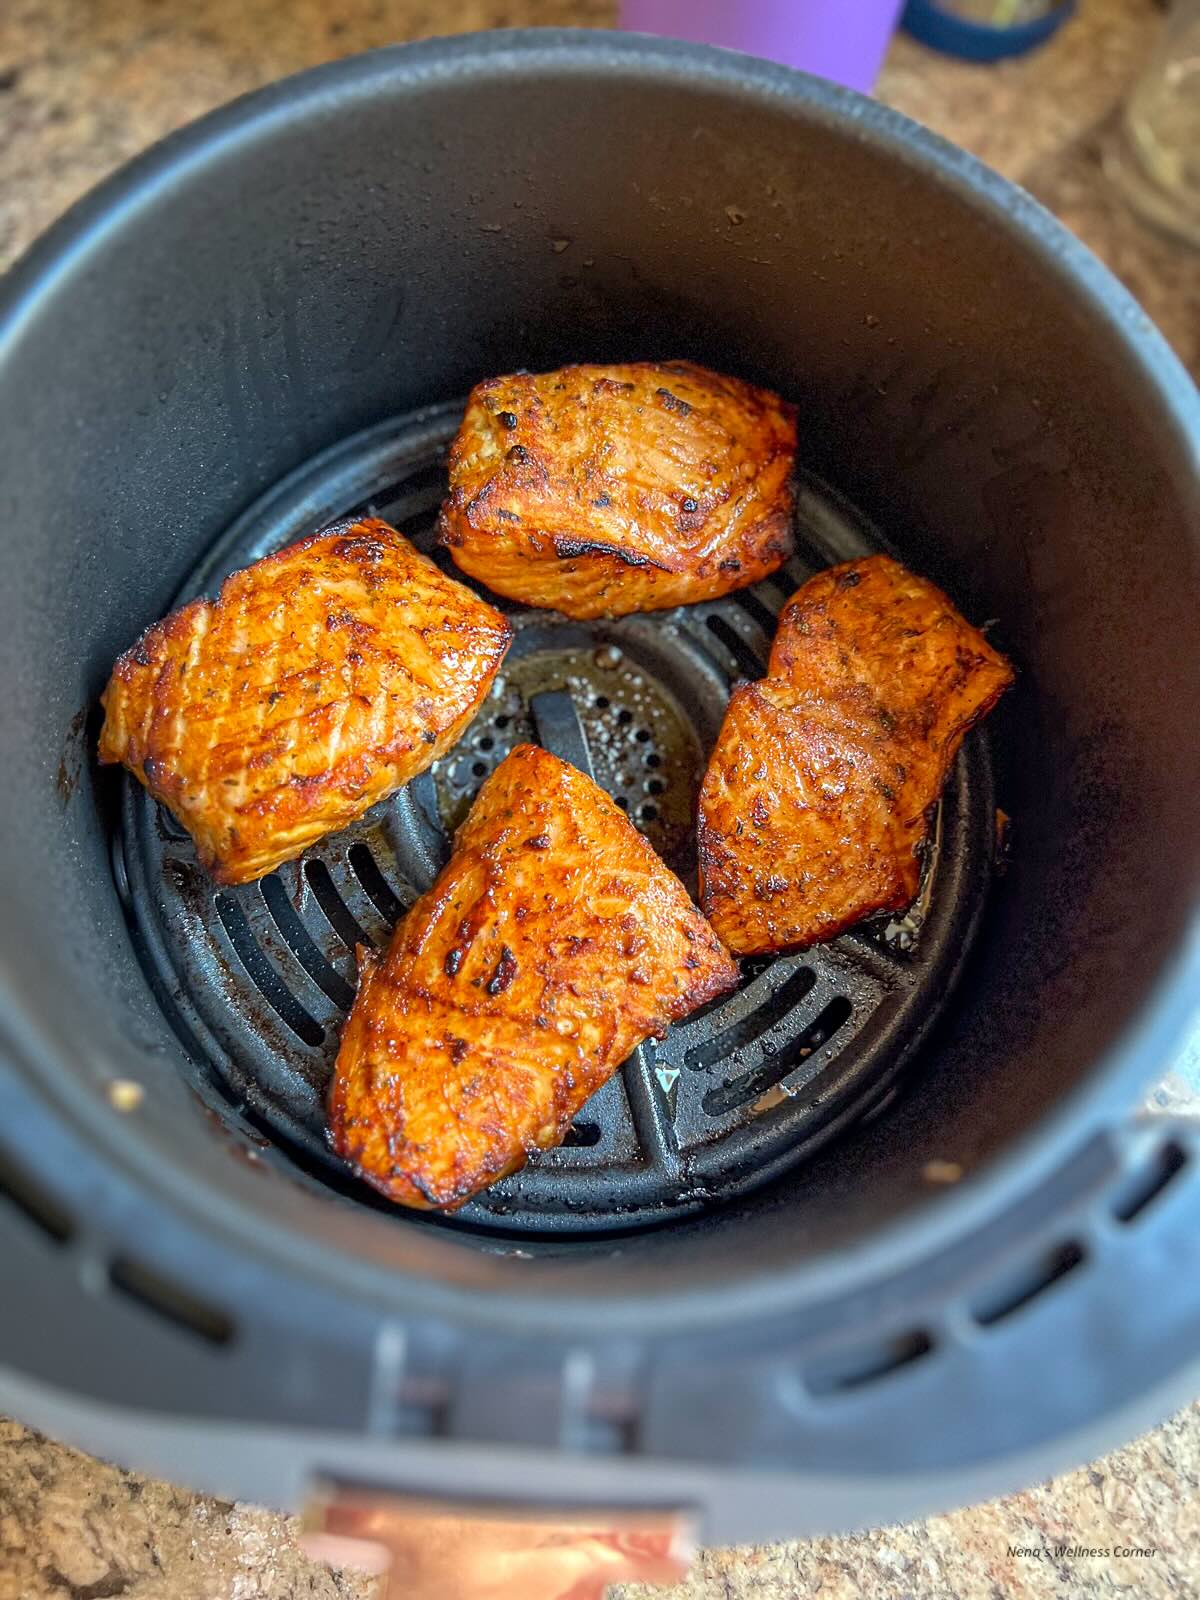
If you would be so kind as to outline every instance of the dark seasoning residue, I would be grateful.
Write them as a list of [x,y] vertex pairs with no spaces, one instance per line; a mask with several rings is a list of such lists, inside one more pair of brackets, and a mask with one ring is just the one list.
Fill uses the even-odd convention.
[[86,732],[90,707],[86,705],[76,712],[69,723],[57,772],[55,786],[60,799],[64,806],[70,801],[78,787],[83,771],[86,743]]

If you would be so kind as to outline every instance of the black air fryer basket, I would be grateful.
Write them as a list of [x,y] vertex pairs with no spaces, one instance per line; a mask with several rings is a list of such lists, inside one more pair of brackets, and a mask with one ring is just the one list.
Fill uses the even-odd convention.
[[[1190,382],[1125,292],[1035,204],[961,154],[865,99],[750,59],[636,37],[547,32],[438,41],[328,66],[244,100],[167,141],[78,206],[16,269],[0,302],[0,488],[4,507],[0,1079],[0,1407],[104,1454],[222,1492],[296,1505],[319,1479],[540,1505],[690,1505],[711,1539],[743,1539],[879,1522],[995,1490],[1079,1459],[1200,1389],[1200,1152],[1193,1124],[1137,1115],[1142,1092],[1184,1045],[1198,993],[1200,409]],[[640,1050],[580,1114],[567,1141],[450,1218],[397,1211],[357,1184],[326,1144],[322,1097],[362,942],[377,945],[438,871],[470,797],[512,744],[532,738],[595,774],[680,873],[694,876],[695,789],[734,680],[761,675],[779,607],[819,567],[886,548],[940,583],[1018,665],[1018,687],[964,749],[941,804],[917,905],[801,955],[744,963],[740,989]],[[114,658],[148,622],[266,552],[352,512],[378,512],[430,550],[447,446],[472,382],[514,368],[681,355],[776,387],[800,406],[796,557],[774,578],[719,602],[592,625],[511,607],[516,640],[486,705],[458,747],[393,800],[256,885],[216,889],[180,829],[130,781],[95,767],[96,700]]]

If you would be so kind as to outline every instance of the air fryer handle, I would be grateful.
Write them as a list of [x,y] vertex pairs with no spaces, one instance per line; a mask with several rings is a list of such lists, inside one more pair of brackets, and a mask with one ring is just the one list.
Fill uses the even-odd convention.
[[601,1600],[612,1583],[674,1584],[687,1576],[695,1549],[695,1521],[686,1511],[491,1504],[412,1495],[326,1480],[304,1510],[302,1542],[310,1555],[340,1566],[355,1567],[386,1579],[381,1600],[488,1600]]

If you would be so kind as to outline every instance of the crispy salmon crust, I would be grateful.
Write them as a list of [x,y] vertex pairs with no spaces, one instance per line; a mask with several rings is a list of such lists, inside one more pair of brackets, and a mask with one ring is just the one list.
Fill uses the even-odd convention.
[[359,990],[341,1041],[329,1100],[333,1146],[381,1193],[406,1206],[453,1208],[523,1164],[531,1152],[560,1144],[580,1107],[643,1041],[735,985],[738,969],[675,877],[611,799],[586,775],[538,747],[521,744],[487,778],[456,838],[453,855],[433,887],[408,911],[382,960],[363,959]]
[[735,689],[701,788],[698,833],[703,908],[720,937],[739,956],[797,949],[828,939],[871,914],[902,909],[917,895],[928,810],[938,798],[966,732],[990,710],[1013,679],[1012,667],[936,588],[888,557],[876,556],[829,569],[802,586],[782,611],[766,679]]
[[440,514],[440,537],[459,567],[502,595],[584,619],[657,609],[714,598],[758,581],[780,566],[792,552],[792,477],[796,444],[795,408],[768,391],[686,362],[570,366],[541,375],[519,374],[488,380],[473,390],[450,454],[450,494]]
[[343,827],[426,768],[455,742],[484,699],[511,639],[511,627],[498,612],[417,552],[404,537],[379,519],[363,519],[308,537],[226,578],[216,602],[198,598],[153,626],[118,660],[103,698],[106,716],[100,739],[100,760],[124,764],[193,836],[201,860],[220,883],[235,884],[261,877],[330,831]]

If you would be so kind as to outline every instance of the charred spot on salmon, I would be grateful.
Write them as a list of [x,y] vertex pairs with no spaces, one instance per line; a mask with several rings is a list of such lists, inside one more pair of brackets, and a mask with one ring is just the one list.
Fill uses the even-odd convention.
[[611,497],[606,493],[602,493],[594,499],[593,506],[598,509],[607,509],[611,504]]
[[514,430],[518,425],[518,419],[516,415],[509,411],[503,411],[498,413],[498,421],[508,430]]
[[519,523],[521,519],[517,514],[505,508],[496,508],[495,515],[501,520],[513,523]]
[[507,451],[507,458],[511,461],[521,464],[526,462],[529,458],[527,449],[520,445],[514,445]]
[[140,666],[147,667],[151,665],[153,658],[149,652],[146,644],[144,640],[140,640],[133,651],[133,660]]
[[842,588],[850,588],[855,587],[862,581],[860,572],[854,571],[848,571],[839,575],[837,579],[838,586]]
[[552,546],[558,559],[567,560],[589,555],[599,555],[614,558],[630,568],[641,568],[658,565],[645,554],[620,548],[604,542],[555,536]]
[[681,399],[665,387],[659,387],[656,392],[663,402],[665,408],[685,417],[691,414],[692,408],[691,404]]
[[549,848],[550,842],[550,836],[546,831],[531,837],[526,842],[527,847],[536,850],[543,850]]
[[512,950],[507,945],[502,946],[500,958],[494,973],[487,986],[488,995],[495,996],[503,992],[511,985],[517,973],[518,965]]
[[448,1047],[450,1056],[455,1065],[461,1064],[467,1053],[469,1047],[467,1041],[459,1037],[451,1036],[448,1041]]
[[444,970],[447,976],[451,978],[455,977],[461,968],[464,957],[464,951],[461,947],[455,946],[448,951],[444,961]]
[[684,498],[681,503],[681,510],[687,514],[693,514],[699,510],[698,502],[690,496]]

